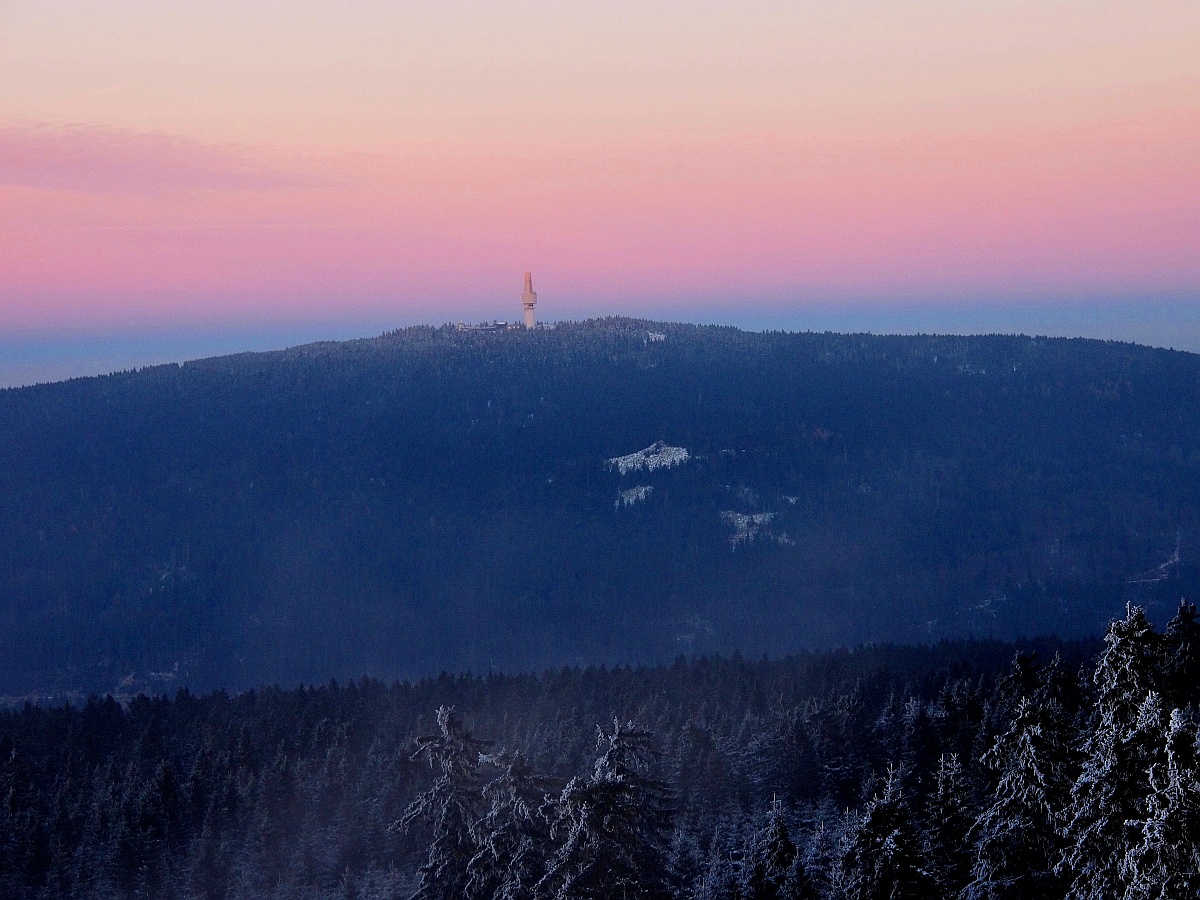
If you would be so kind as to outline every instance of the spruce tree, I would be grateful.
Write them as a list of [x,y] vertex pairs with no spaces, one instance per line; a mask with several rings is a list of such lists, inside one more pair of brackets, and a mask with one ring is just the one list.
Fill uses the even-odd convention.
[[680,892],[681,896],[694,900],[740,900],[739,882],[742,839],[740,824],[728,815],[717,823],[707,843],[707,849],[702,854],[692,875],[690,889]]
[[1172,711],[1163,739],[1161,760],[1152,766],[1149,773],[1150,793],[1146,803],[1147,818],[1136,824],[1142,840],[1132,847],[1122,862],[1122,875],[1127,886],[1126,899],[1131,900],[1189,900],[1200,896],[1200,749],[1197,745],[1197,728],[1181,711],[1177,709]]
[[545,874],[546,855],[550,842],[547,823],[542,812],[546,799],[547,779],[536,776],[520,751],[510,754],[492,754],[483,758],[484,762],[500,767],[500,773],[481,791],[489,809],[473,829],[478,850],[467,865],[468,885],[471,895],[496,900],[531,900],[535,886]]
[[1164,633],[1165,658],[1162,691],[1169,708],[1186,708],[1200,706],[1200,621],[1198,621],[1196,605],[1181,599],[1178,611],[1168,624]]
[[743,857],[742,870],[740,881],[740,896],[746,900],[788,900],[788,879],[797,860],[798,853],[786,826],[780,803],[774,802],[766,824],[752,836],[751,843]]
[[972,807],[963,768],[957,754],[942,754],[936,771],[934,789],[930,794],[926,805],[925,822],[925,843],[930,871],[937,882],[943,896],[956,898],[970,880],[973,858],[967,836],[973,824]]
[[932,876],[928,873],[912,815],[902,793],[899,774],[890,768],[883,789],[868,802],[850,838],[848,847],[842,860],[842,889],[845,900],[891,900],[898,897],[907,900],[921,900],[938,897],[938,888]]
[[719,845],[714,842],[702,871],[698,876],[690,896],[694,900],[741,900],[738,870],[727,848]]
[[803,854],[797,853],[790,867],[784,882],[783,890],[781,895],[784,900],[818,900],[819,894],[813,878]]
[[808,879],[813,885],[817,897],[839,897],[842,892],[842,860],[850,845],[851,837],[858,824],[858,815],[848,810],[840,810],[827,800],[812,810],[812,828],[805,846],[800,851],[798,858],[804,866]]
[[1130,823],[1146,819],[1147,775],[1159,745],[1153,737],[1154,726],[1144,718],[1152,708],[1162,711],[1157,692],[1163,673],[1164,651],[1162,638],[1154,631],[1141,609],[1130,605],[1125,619],[1111,623],[1093,677],[1096,693],[1093,719],[1084,742],[1082,769],[1072,789],[1070,802],[1064,817],[1064,833],[1067,843],[1058,871],[1070,881],[1069,900],[1107,900],[1124,895],[1126,886],[1120,864],[1138,839]]
[[667,786],[650,775],[650,768],[660,755],[649,734],[619,720],[611,733],[600,732],[597,739],[601,752],[589,777],[574,777],[564,788],[551,809],[551,834],[561,842],[537,888],[541,896],[558,900],[664,900],[670,896],[670,875],[667,868],[671,819],[671,796]]
[[1061,897],[1066,885],[1054,868],[1063,843],[1057,831],[1057,818],[1069,795],[1071,783],[1066,768],[1070,756],[1063,713],[1055,701],[1037,702],[1029,698],[1020,699],[1011,725],[982,760],[999,775],[991,802],[970,832],[976,849],[970,882],[962,895],[970,900],[1022,900],[1026,897]]
[[413,759],[425,758],[438,774],[432,786],[409,805],[397,828],[406,829],[419,820],[425,823],[431,836],[426,863],[419,870],[420,882],[413,900],[464,900],[472,896],[468,865],[480,850],[473,827],[482,814],[482,787],[479,769],[481,756],[491,744],[473,737],[451,707],[439,707],[436,716],[439,733],[419,738]]

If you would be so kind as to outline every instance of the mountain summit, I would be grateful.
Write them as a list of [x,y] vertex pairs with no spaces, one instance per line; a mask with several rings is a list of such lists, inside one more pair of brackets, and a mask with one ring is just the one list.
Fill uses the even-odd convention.
[[539,329],[480,332],[415,327],[370,339],[227,357],[0,392],[0,694],[308,682],[347,677],[668,660],[679,654],[737,650],[755,654],[869,641],[925,641],[944,637],[1093,634],[1132,597],[1152,610],[1172,608],[1196,583],[1200,480],[1200,356],[1117,343],[1008,336],[965,337],[750,333],[728,328],[610,319]]

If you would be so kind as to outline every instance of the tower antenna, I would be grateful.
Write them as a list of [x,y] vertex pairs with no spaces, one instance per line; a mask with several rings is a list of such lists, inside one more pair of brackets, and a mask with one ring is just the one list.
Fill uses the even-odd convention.
[[521,298],[524,309],[524,323],[526,328],[531,329],[536,328],[536,317],[534,308],[537,301],[537,295],[532,288],[532,280],[530,271],[524,274],[524,292]]

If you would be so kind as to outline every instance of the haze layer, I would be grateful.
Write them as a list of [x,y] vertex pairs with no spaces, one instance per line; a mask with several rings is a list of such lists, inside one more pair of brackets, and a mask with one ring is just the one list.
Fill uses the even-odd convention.
[[0,10],[0,337],[39,332],[316,320],[440,321],[505,315],[522,270],[533,269],[560,318],[619,311],[727,320],[753,309],[768,317],[802,302],[917,303],[933,300],[1160,298],[1193,301],[1200,286],[1200,6],[1191,2],[1079,2],[549,3],[215,2],[175,4],[115,0],[107,4],[8,2]]

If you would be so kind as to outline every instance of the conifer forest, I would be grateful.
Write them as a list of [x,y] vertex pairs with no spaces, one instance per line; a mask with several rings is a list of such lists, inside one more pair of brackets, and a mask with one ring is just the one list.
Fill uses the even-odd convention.
[[609,319],[526,330],[413,328],[365,340],[164,366],[0,393],[0,900],[334,900],[1017,900],[1171,900],[1200,897],[1200,619],[1200,356],[1108,342],[1027,338],[792,334]]
[[657,668],[566,668],[528,676],[450,676],[391,685],[367,679],[299,689],[139,697],[122,706],[111,697],[55,707],[26,706],[0,714],[0,895],[9,898],[419,898],[425,900],[672,898],[743,900],[942,898],[1194,898],[1200,890],[1200,750],[1195,712],[1200,695],[1200,627],[1195,606],[1184,603],[1161,631],[1132,605],[1099,642],[954,643],[803,654],[780,659],[696,658]]
[[561,666],[666,664],[679,655],[787,653],[867,643],[1031,636],[1095,637],[1131,600],[1165,623],[1179,599],[1200,590],[1200,355],[1109,342],[994,335],[976,337],[761,333],[626,318],[495,333],[415,327],[369,339],[212,359],[0,392],[0,701],[258,687],[374,677],[412,679],[445,672],[537,671]]

